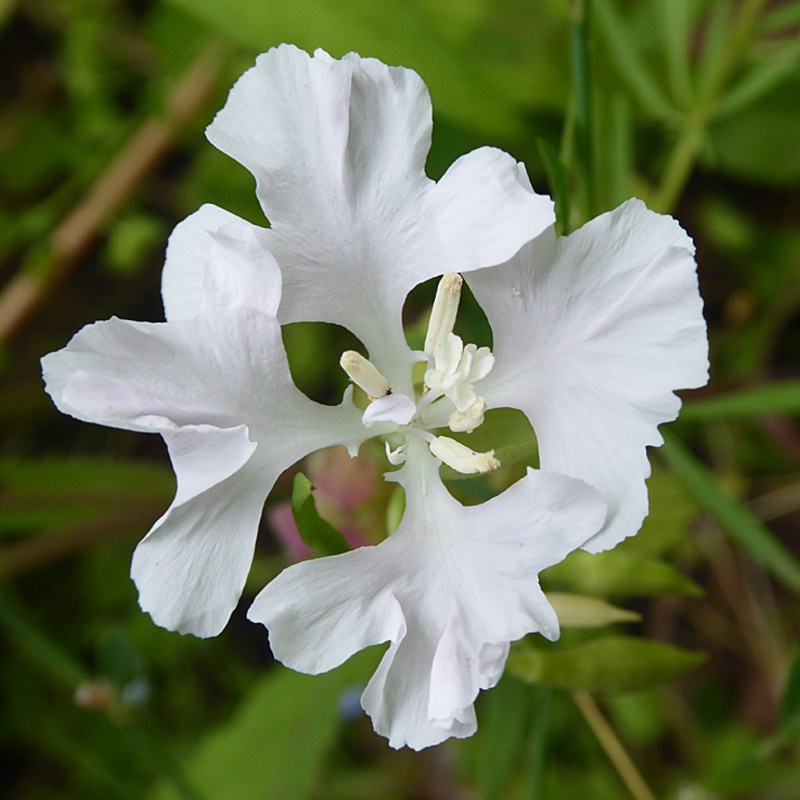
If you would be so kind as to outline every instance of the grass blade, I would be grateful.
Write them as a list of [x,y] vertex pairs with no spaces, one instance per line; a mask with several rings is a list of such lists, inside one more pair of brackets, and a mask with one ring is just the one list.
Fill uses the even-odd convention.
[[796,592],[800,592],[800,563],[786,547],[744,507],[721,489],[709,471],[675,438],[666,436],[662,451],[666,459],[701,504],[705,506],[728,532],[747,550],[751,557],[785,585]]

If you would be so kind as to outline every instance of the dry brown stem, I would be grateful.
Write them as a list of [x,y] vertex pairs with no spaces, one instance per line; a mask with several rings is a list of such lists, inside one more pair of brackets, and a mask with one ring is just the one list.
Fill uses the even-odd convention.
[[210,97],[218,76],[222,53],[221,45],[214,43],[203,51],[182,76],[167,98],[164,116],[150,118],[144,122],[82,199],[54,230],[50,238],[47,259],[35,269],[24,268],[9,282],[0,296],[0,344],[8,342],[24,323],[48,292],[68,274],[95,239],[109,219],[158,166],[174,144],[181,129],[199,112]]

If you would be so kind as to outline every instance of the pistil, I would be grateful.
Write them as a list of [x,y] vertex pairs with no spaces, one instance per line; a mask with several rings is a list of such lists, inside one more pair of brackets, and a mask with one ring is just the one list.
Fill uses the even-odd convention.
[[457,273],[449,272],[442,277],[439,283],[434,301],[428,326],[424,348],[425,354],[432,358],[438,342],[444,340],[453,330],[458,310],[463,280]]

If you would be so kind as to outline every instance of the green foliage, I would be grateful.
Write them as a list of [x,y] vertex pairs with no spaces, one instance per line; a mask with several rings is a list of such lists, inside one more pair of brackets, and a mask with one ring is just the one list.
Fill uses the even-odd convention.
[[[188,764],[186,778],[200,790],[199,796],[216,800],[300,800],[310,797],[331,747],[343,723],[341,706],[345,691],[363,684],[376,664],[373,652],[361,654],[334,671],[322,676],[308,676],[277,668],[254,685],[248,692],[237,713],[218,730],[208,734]],[[166,783],[153,794],[154,800],[171,800],[185,796]]]
[[788,587],[800,593],[800,563],[784,545],[745,508],[728,495],[698,461],[676,439],[668,438],[663,447],[663,453],[676,472],[681,476],[700,502],[712,513],[753,557]]
[[569,647],[547,648],[531,645],[527,639],[515,646],[505,668],[522,680],[540,685],[573,690],[581,689],[593,692],[625,692],[654,686],[670,681],[702,663],[705,656],[699,653],[691,653],[669,644],[630,636],[607,635]]
[[[473,60],[448,39],[446,32],[437,27],[429,9],[436,4],[416,0],[409,2],[394,1],[378,4],[349,0],[332,5],[324,0],[301,0],[290,5],[276,0],[254,3],[247,0],[232,0],[211,4],[197,0],[170,0],[242,44],[260,51],[288,41],[310,51],[321,47],[337,57],[354,50],[363,55],[379,55],[385,62],[410,66],[425,76],[439,111],[461,124],[477,127],[483,134],[508,137],[519,133],[521,124],[519,113],[509,101],[496,91]],[[469,12],[468,7],[453,6],[453,12],[459,16]]]
[[313,495],[313,486],[307,477],[299,472],[294,475],[291,502],[293,516],[302,540],[321,555],[333,555],[346,552],[350,549],[342,535],[331,525],[319,516]]
[[702,590],[668,563],[619,548],[594,555],[579,550],[574,552],[559,564],[549,568],[542,576],[543,584],[547,587],[614,597],[649,596],[680,592],[698,597],[702,595]]
[[[800,234],[795,223],[800,183],[800,3],[722,0],[420,0],[392,2],[133,0],[20,0],[0,5],[0,50],[7,87],[0,110],[0,256],[5,280],[36,266],[50,295],[0,356],[4,385],[0,401],[0,726],[5,792],[10,798],[273,797],[409,800],[423,796],[618,800],[626,790],[568,693],[574,689],[602,690],[609,720],[656,795],[795,800],[800,773],[797,751],[800,669],[796,626],[800,569],[797,544]],[[504,147],[526,163],[537,188],[554,194],[563,232],[634,194],[678,218],[695,239],[711,340],[713,381],[706,395],[687,393],[681,419],[660,451],[648,484],[651,509],[640,533],[606,554],[577,553],[541,576],[564,622],[563,642],[518,642],[500,685],[478,699],[478,735],[427,754],[394,753],[360,720],[344,720],[339,704],[350,686],[362,688],[376,661],[370,652],[326,676],[306,677],[268,666],[263,630],[248,628],[238,612],[220,639],[200,641],[158,630],[138,608],[128,576],[131,550],[174,495],[174,478],[153,440],[59,419],[42,392],[37,359],[94,318],[163,319],[157,288],[167,232],[202,203],[211,201],[264,225],[250,174],[207,145],[201,134],[234,78],[262,51],[283,41],[340,55],[352,50],[417,69],[431,90],[436,117],[429,173],[438,177],[458,155],[484,143]],[[170,90],[211,39],[225,41],[214,100],[195,110],[159,165],[154,163],[78,262],[48,273],[55,231],[86,198],[145,120],[163,120]],[[486,480],[441,470],[455,496],[472,503],[494,496],[538,462],[535,432],[521,413],[497,408],[465,443],[478,450],[493,449],[504,466]],[[294,379],[316,401],[339,403],[346,381],[335,361],[353,342],[331,326],[301,323],[283,329]],[[292,507],[305,540],[321,554],[346,550],[342,537],[318,516],[308,480],[299,480]],[[247,591],[256,591],[286,563],[266,529]],[[490,338],[485,319],[465,298],[463,328]],[[430,300],[423,285],[407,302],[408,319],[420,318]],[[400,490],[389,504],[390,531],[403,513]],[[644,636],[608,629],[641,617]],[[703,660],[697,649],[710,658],[684,682],[668,683]]]

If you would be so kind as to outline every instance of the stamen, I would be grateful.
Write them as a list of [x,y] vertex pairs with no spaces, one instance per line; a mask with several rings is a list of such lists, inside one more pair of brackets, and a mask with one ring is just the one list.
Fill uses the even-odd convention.
[[370,361],[355,351],[345,351],[340,358],[340,364],[351,380],[363,390],[372,400],[390,394],[391,390],[387,380]]
[[485,473],[498,468],[501,464],[494,456],[494,451],[477,453],[464,445],[448,437],[440,436],[433,439],[429,444],[430,451],[447,465],[459,472],[466,474]]
[[468,409],[464,411],[455,411],[450,415],[448,424],[451,430],[455,432],[466,432],[470,433],[483,423],[486,403],[483,397],[477,397]]
[[442,277],[438,286],[431,313],[424,348],[424,352],[429,356],[433,356],[437,341],[445,337],[453,331],[458,309],[463,279],[457,273],[449,272]]

